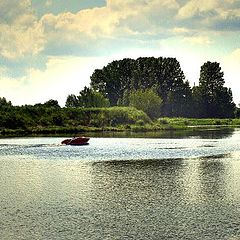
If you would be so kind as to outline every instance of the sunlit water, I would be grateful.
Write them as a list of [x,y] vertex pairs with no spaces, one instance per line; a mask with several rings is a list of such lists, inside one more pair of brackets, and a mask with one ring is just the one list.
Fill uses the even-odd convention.
[[240,239],[240,130],[214,131],[209,130],[198,134],[185,135],[178,138],[171,135],[159,138],[156,134],[148,138],[142,134],[135,138],[116,138],[92,137],[88,146],[64,146],[59,143],[65,138],[18,138],[0,139],[0,240],[61,239],[179,239],[224,239],[233,240]]

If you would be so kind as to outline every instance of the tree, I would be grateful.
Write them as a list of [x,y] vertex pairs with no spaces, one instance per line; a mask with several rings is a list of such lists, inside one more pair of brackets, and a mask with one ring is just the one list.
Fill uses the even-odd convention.
[[7,101],[5,97],[0,97],[0,107],[1,109],[4,108],[12,107],[12,103],[9,101]]
[[210,62],[208,61],[201,66],[200,76],[199,83],[199,95],[197,100],[197,104],[200,105],[200,109],[202,110],[202,117],[233,117],[234,115],[235,105],[233,101],[231,89],[224,87],[225,82],[223,78],[224,74],[221,69],[220,64],[216,62]]
[[237,108],[236,106],[235,112],[235,116],[236,118],[240,118],[240,105],[239,103]]
[[101,93],[106,97],[109,99],[111,107],[112,106],[117,105],[118,100],[123,96],[124,91],[130,87],[130,83],[131,81],[135,63],[135,60],[126,58],[125,59],[118,61],[114,61],[110,63],[102,69],[96,69],[90,78],[91,78],[91,87],[96,91]]
[[75,94],[72,94],[68,95],[65,105],[67,107],[79,107],[79,101],[77,97],[78,96],[73,95]]
[[162,104],[162,100],[153,89],[147,89],[145,90],[136,90],[131,92],[129,96],[129,105],[136,108],[140,110],[142,110],[146,113],[147,113],[150,118],[156,118],[160,116],[160,109]]
[[203,117],[205,113],[204,105],[203,102],[203,98],[201,93],[200,88],[199,86],[194,86],[192,89],[192,93],[193,103],[192,105],[193,109],[192,113],[192,117],[199,118]]
[[[189,83],[185,81],[185,77],[178,61],[174,58],[165,58],[161,57],[157,58],[151,57],[142,57],[135,60],[131,59],[124,59],[110,63],[102,69],[96,69],[91,77],[91,85],[93,89],[101,93],[109,99],[111,105],[126,105],[128,102],[128,98],[129,92],[141,89],[143,90],[151,88],[155,89],[158,95],[163,101],[161,110],[164,115],[178,116],[184,113],[183,109],[187,109],[184,106],[186,99],[190,99],[191,93]],[[182,104],[175,104],[174,108],[169,101],[171,94],[175,101]],[[177,109],[178,105],[181,109]]]
[[86,87],[81,91],[80,90],[80,95],[78,96],[79,106],[82,107],[88,108],[93,107],[108,107],[110,104],[108,99],[104,97],[101,93],[93,90],[93,89]]
[[56,100],[51,99],[47,101],[43,104],[45,107],[60,108],[60,106],[57,100]]

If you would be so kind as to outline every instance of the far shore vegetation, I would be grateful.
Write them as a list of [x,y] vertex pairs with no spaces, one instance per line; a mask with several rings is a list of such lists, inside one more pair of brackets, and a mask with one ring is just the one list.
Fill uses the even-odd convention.
[[231,89],[224,86],[225,82],[223,77],[224,75],[218,62],[208,62],[204,63],[200,70],[200,74],[199,85],[191,87],[185,77],[178,61],[174,58],[151,58],[125,59],[111,62],[102,69],[96,69],[91,76],[91,80],[90,87],[86,87],[77,95],[71,94],[67,97],[65,107],[60,107],[57,101],[52,99],[46,102],[33,105],[15,106],[4,97],[0,97],[0,136],[19,135],[60,134],[70,134],[74,135],[85,132],[116,131],[131,131],[135,132],[142,131],[181,130],[190,130],[194,131],[195,128],[204,128],[212,126],[219,127],[235,127],[240,126],[240,110],[233,101]]

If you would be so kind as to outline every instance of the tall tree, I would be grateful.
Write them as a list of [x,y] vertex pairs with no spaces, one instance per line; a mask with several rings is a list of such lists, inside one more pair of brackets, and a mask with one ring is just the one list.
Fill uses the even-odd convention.
[[104,69],[99,69],[95,70],[91,77],[91,87],[95,90],[102,93],[103,95],[109,99],[111,105],[117,105],[118,99],[122,97],[125,90],[129,88],[129,85],[131,80],[134,67],[134,60],[126,58],[120,61],[114,61],[110,63],[105,67],[102,68]]
[[201,107],[202,111],[202,117],[234,117],[235,104],[233,102],[231,89],[224,87],[225,82],[223,76],[225,75],[221,69],[220,64],[216,62],[212,62],[208,61],[201,66],[200,76],[199,83],[199,90],[198,103]]

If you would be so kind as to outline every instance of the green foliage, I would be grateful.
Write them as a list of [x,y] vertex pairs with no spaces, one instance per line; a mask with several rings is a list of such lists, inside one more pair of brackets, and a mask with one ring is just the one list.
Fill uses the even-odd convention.
[[12,107],[12,103],[9,101],[7,101],[5,97],[0,97],[0,109],[9,108],[7,107]]
[[[196,118],[159,118],[156,122],[160,125],[165,125],[172,126],[174,129],[179,128],[183,129],[187,127],[202,127],[217,126],[221,125],[222,126],[230,126],[239,125],[240,123],[240,119],[226,119],[206,118],[200,118],[202,119]],[[165,129],[167,128],[165,127],[164,127]]]
[[77,97],[78,96],[73,95],[75,94],[72,94],[68,95],[65,105],[67,107],[79,107],[79,101]]
[[48,101],[43,104],[45,108],[46,107],[49,108],[49,107],[56,108],[60,108],[60,107],[57,100],[54,100],[52,99]]
[[102,68],[104,69],[99,69],[95,70],[91,77],[91,86],[97,91],[101,92],[104,96],[108,98],[110,102],[110,105],[113,106],[117,105],[118,100],[122,98],[124,91],[129,88],[130,85],[132,80],[135,68],[135,60],[127,58],[120,61],[114,61],[110,63],[105,67]]
[[236,118],[240,118],[240,108],[238,106],[235,110],[235,116]]
[[90,108],[91,107],[108,107],[110,104],[108,99],[104,97],[102,93],[93,90],[93,89],[85,87],[81,92],[80,90],[80,95],[78,96],[79,104],[80,107]]
[[109,108],[97,108],[79,109],[80,113],[82,113],[83,118],[82,120],[85,119],[85,125],[92,125],[97,127],[116,126],[124,125],[129,124],[134,124],[138,121],[141,120],[145,123],[149,123],[151,121],[147,115],[143,112],[134,108],[124,107],[113,107]]
[[82,107],[86,108],[97,107],[109,107],[110,104],[108,99],[107,98],[103,96],[103,94],[92,89],[87,87],[83,87],[85,88],[81,91],[80,90],[79,96],[76,96],[72,94],[68,96],[66,102],[65,106],[68,107]]
[[129,96],[129,105],[145,112],[152,118],[156,118],[160,116],[160,109],[162,104],[162,100],[156,93],[153,89],[148,89],[144,90],[136,90],[131,92]]
[[185,81],[185,77],[178,61],[174,58],[161,58],[147,57],[145,58],[139,58],[135,60],[131,59],[125,59],[118,61],[114,61],[102,69],[95,70],[91,77],[91,84],[92,88],[100,92],[109,99],[111,106],[119,105],[122,106],[128,106],[130,93],[137,90],[155,89],[156,93],[163,101],[161,111],[162,115],[173,116],[188,116],[190,113],[191,90],[188,81]]
[[202,65],[200,73],[199,86],[194,88],[193,93],[195,108],[199,110],[195,115],[196,117],[225,118],[229,118],[234,117],[235,105],[232,98],[232,94],[231,90],[223,86],[225,82],[223,78],[223,73],[220,66],[218,62],[207,62]]

